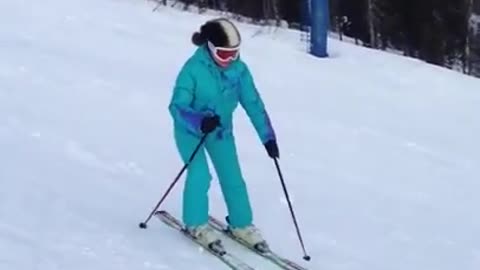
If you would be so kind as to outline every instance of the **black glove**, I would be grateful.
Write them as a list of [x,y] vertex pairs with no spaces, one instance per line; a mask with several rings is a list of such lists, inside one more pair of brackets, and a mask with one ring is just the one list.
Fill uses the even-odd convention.
[[272,139],[272,140],[267,141],[264,145],[268,154],[271,158],[279,158],[279,150],[276,142],[277,141]]
[[201,124],[201,131],[204,133],[209,133],[213,131],[214,129],[220,125],[220,119],[218,115],[213,115],[215,116],[208,116],[203,118]]

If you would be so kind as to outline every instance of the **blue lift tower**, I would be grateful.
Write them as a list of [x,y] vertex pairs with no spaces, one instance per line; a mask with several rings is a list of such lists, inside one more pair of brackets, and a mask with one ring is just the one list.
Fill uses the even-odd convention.
[[315,56],[325,58],[323,57],[328,57],[327,46],[327,41],[329,25],[329,5],[328,0],[302,0],[302,10],[303,16],[302,27],[302,31],[305,31],[307,35],[307,42],[309,42],[310,53]]

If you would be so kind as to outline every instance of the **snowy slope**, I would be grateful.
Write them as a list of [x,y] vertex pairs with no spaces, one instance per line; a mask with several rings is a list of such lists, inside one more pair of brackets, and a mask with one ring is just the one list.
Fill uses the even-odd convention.
[[[190,34],[208,17],[162,8],[153,14],[149,2],[128,0],[47,0],[41,1],[1,0],[0,8],[0,269],[18,270],[197,269],[226,269],[218,260],[206,255],[156,220],[152,220],[147,231],[137,228],[182,166],[174,146],[167,107],[175,74],[194,48],[190,43]],[[245,42],[243,56],[250,65],[277,129],[281,151],[281,163],[312,261],[301,262],[301,252],[273,164],[267,157],[243,111],[239,108],[236,118],[237,142],[255,213],[256,222],[275,249],[312,269],[347,270],[480,270],[480,217],[478,213],[480,182],[480,80],[413,60],[330,40],[330,59],[317,59],[305,54],[297,32],[283,30],[255,35],[257,26],[240,25]],[[226,213],[218,187],[214,181],[211,192],[212,214],[222,217]],[[165,203],[165,208],[180,216],[180,184]],[[263,270],[275,269],[238,249],[238,253]]]

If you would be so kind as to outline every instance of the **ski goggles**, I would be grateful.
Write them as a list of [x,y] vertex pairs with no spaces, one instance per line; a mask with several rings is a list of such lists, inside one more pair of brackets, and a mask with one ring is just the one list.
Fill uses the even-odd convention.
[[216,47],[210,42],[208,42],[208,47],[209,49],[216,58],[223,62],[236,60],[238,58],[239,54],[239,46],[233,47]]

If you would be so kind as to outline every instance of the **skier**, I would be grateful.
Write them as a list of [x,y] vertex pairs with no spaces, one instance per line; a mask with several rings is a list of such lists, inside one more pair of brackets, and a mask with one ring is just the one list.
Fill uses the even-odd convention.
[[208,152],[214,166],[227,207],[229,226],[232,233],[254,247],[266,247],[266,242],[252,220],[252,211],[246,185],[240,168],[232,127],[232,115],[239,102],[244,108],[269,156],[274,159],[280,157],[275,135],[263,102],[256,88],[251,74],[247,66],[239,57],[241,37],[235,25],[228,19],[220,18],[208,21],[201,26],[200,31],[192,34],[192,42],[198,47],[192,56],[185,63],[177,76],[169,108],[174,124],[174,138],[181,158],[186,163],[204,134],[208,134],[205,143],[189,165],[183,191],[183,222],[187,231],[206,245],[221,243],[218,237],[208,225],[208,192],[211,180],[205,150]]

